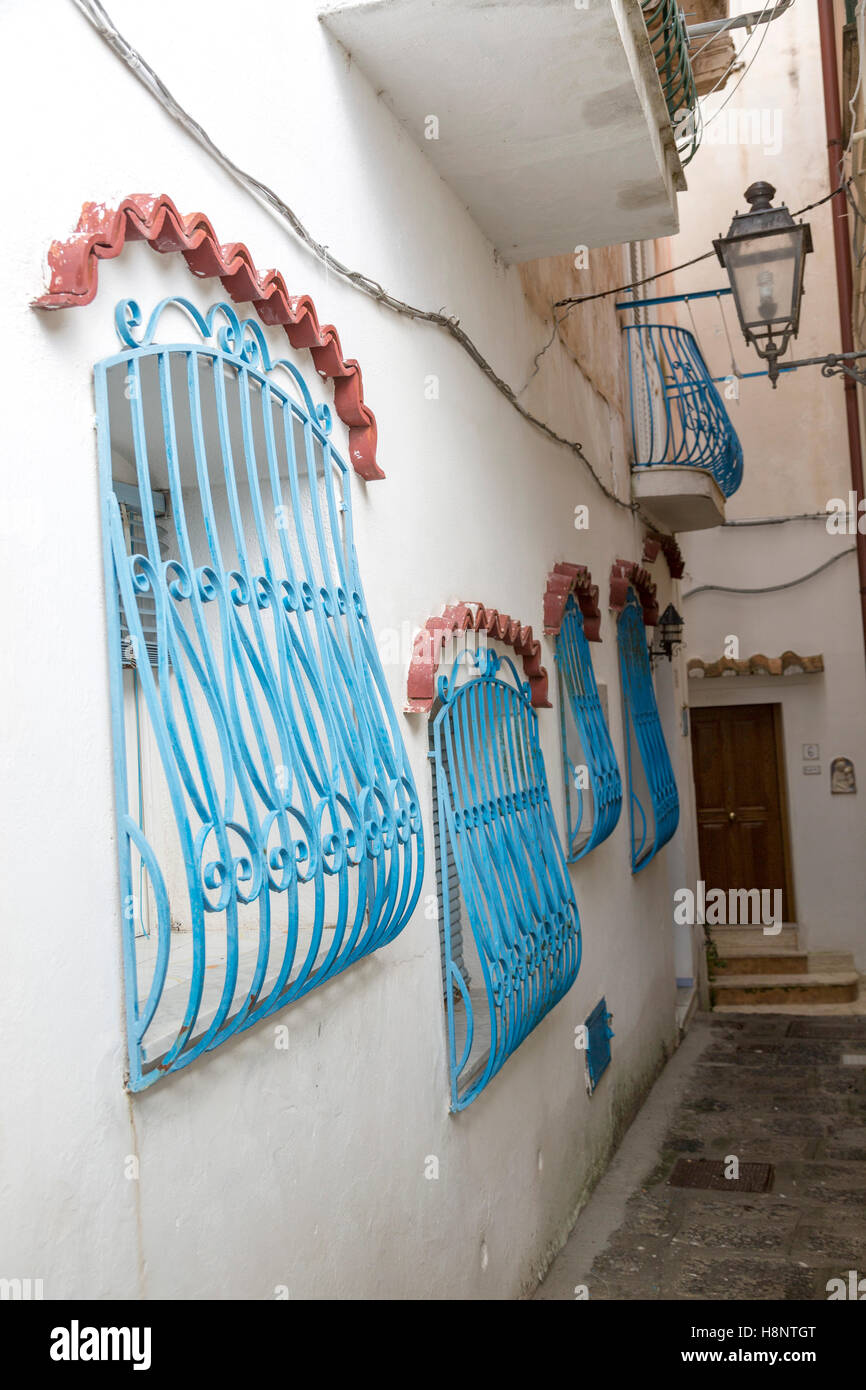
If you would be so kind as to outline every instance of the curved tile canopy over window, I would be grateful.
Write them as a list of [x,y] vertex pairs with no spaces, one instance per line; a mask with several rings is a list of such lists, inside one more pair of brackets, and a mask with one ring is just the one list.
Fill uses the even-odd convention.
[[[526,1037],[572,986],[580,964],[580,928],[576,904],[554,820],[529,684],[522,683],[512,662],[488,648],[476,653],[462,653],[438,683],[440,706],[432,722],[439,841],[452,1109],[461,1110],[472,1102]],[[455,958],[453,918],[458,911],[471,923],[475,958],[471,963]],[[470,989],[467,977],[470,969],[480,985]]]
[[221,243],[209,219],[200,212],[182,215],[168,195],[132,194],[111,209],[104,203],[85,203],[75,231],[66,239],[53,241],[46,256],[51,279],[47,290],[32,303],[39,310],[59,310],[90,304],[98,291],[98,262],[120,255],[127,241],[143,241],[159,254],[181,253],[192,273],[201,278],[217,277],[233,302],[251,302],[264,325],[282,326],[293,348],[309,348],[318,375],[334,380],[335,409],[348,428],[350,458],[354,470],[367,481],[385,477],[376,460],[377,432],[375,417],[365,403],[360,365],[353,359],[345,359],[335,327],[319,323],[313,302],[308,295],[291,295],[281,274],[274,270],[260,271],[244,243]]
[[645,610],[634,588],[630,584],[617,623],[617,629],[625,723],[633,873],[643,869],[673,836],[679,820],[679,801],[673,770],[661,726],[655,696],[645,634]]
[[[355,556],[348,468],[331,444],[329,407],[315,405],[294,363],[272,360],[260,326],[218,303],[204,316],[187,300],[166,300],[156,307],[141,338],[138,306],[124,300],[116,316],[123,349],[95,367],[105,551],[131,1089],[143,1089],[321,984],[395,937],[408,921],[420,891],[423,851],[417,795],[374,641]],[[136,489],[144,544],[132,554],[118,498]],[[156,342],[164,313],[187,318],[185,337]]]

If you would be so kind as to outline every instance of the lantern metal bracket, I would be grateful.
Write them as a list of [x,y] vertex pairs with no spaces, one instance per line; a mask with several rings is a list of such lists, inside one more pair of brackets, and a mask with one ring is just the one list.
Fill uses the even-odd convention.
[[[822,375],[827,378],[842,374],[846,375],[861,385],[866,385],[866,370],[857,368],[854,364],[857,360],[866,358],[866,350],[843,354],[830,354],[785,362],[778,362],[776,375],[783,375],[804,367],[816,365],[820,366]],[[742,379],[767,376],[773,379],[772,372],[757,371],[739,374]],[[727,381],[729,377],[718,377],[715,381]]]
[[[821,363],[821,374],[828,379],[836,375],[843,374],[861,385],[866,385],[866,370],[860,369],[853,365],[854,360],[866,357],[866,350],[857,353],[845,354],[832,354],[823,359],[815,359]],[[808,365],[805,363],[799,363],[795,365]]]

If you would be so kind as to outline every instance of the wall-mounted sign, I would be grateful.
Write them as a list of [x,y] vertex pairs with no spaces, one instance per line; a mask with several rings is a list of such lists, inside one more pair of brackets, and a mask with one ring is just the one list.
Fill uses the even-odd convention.
[[851,759],[844,757],[836,757],[831,764],[831,794],[852,794],[856,792],[856,782],[854,765]]
[[812,743],[806,743],[802,745],[802,759],[805,761],[816,761],[820,759],[820,748],[818,744]]
[[805,775],[821,775],[821,765],[814,763],[804,763],[802,770]]

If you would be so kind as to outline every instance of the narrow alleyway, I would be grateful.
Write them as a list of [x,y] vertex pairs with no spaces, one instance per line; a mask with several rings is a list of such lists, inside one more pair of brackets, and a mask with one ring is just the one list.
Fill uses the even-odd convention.
[[[713,1300],[826,1299],[828,1279],[866,1274],[866,1019],[861,1015],[725,1014],[700,1015],[648,1100],[535,1297],[542,1299],[636,1299]],[[770,1163],[775,1171],[767,1192],[697,1190],[668,1184],[677,1159],[725,1159],[733,1155],[745,1163]]]

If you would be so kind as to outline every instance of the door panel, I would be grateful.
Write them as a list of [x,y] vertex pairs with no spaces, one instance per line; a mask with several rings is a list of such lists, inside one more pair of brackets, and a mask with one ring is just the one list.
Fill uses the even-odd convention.
[[707,888],[782,890],[784,920],[793,920],[787,848],[787,830],[781,772],[778,706],[764,704],[690,710],[701,872]]
[[[694,717],[699,711],[692,711],[692,727],[693,755],[696,779],[699,767],[705,807],[714,808],[721,812],[725,804],[725,780],[721,757],[716,756],[716,751],[721,745],[721,723],[718,719],[696,721]],[[700,711],[700,714],[711,714],[715,711]]]

